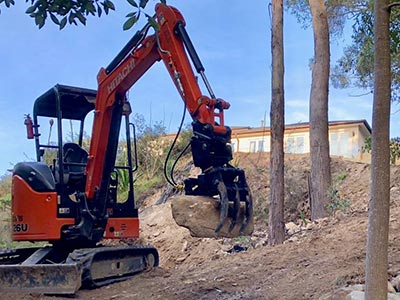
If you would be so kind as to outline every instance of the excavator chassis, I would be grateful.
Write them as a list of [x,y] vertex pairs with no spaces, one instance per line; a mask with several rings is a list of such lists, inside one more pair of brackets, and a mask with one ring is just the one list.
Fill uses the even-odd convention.
[[131,277],[137,273],[158,266],[159,258],[156,248],[149,246],[121,246],[119,247],[103,247],[76,249],[69,253],[64,252],[52,247],[36,248],[26,248],[0,252],[0,291],[9,292],[41,293],[50,294],[73,294],[80,288],[94,288],[124,280]]

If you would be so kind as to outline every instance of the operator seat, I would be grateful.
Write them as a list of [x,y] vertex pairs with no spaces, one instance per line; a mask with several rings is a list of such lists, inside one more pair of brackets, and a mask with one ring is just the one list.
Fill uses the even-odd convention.
[[75,143],[65,143],[63,146],[63,152],[64,174],[64,183],[72,188],[79,184],[80,186],[84,181],[84,174],[88,158],[88,154],[86,150],[85,150]]

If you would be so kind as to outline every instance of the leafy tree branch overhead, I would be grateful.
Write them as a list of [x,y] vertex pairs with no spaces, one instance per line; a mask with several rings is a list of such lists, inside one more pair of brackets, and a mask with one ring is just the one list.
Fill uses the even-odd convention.
[[[359,10],[354,19],[352,39],[352,44],[346,47],[343,55],[337,63],[333,71],[332,81],[335,87],[344,88],[355,86],[371,90],[373,90],[373,77],[374,55],[373,39],[374,39],[373,27],[374,17],[372,8],[373,6],[373,1],[365,1],[365,9]],[[390,26],[390,45],[392,80],[392,100],[396,101],[400,101],[400,50],[399,46],[400,42],[400,10],[397,6],[398,3],[394,2],[387,8],[391,10],[389,28]]]
[[[48,19],[49,19],[61,29],[62,29],[68,24],[78,25],[80,23],[86,26],[87,17],[92,16],[102,17],[103,13],[107,15],[116,9],[114,2],[110,0],[80,0],[76,1],[68,0],[26,0],[25,2],[30,5],[25,12],[34,19],[35,23],[39,29],[43,27]],[[124,31],[130,29],[139,19],[141,15],[143,15],[148,18],[149,22],[154,26],[155,22],[151,15],[144,12],[144,8],[145,8],[149,0],[126,0],[133,7],[134,11],[126,15],[127,19],[123,26]],[[3,7],[9,8],[15,4],[15,0],[0,0],[0,9]],[[160,2],[165,4],[167,0],[161,0]]]
[[[338,60],[332,68],[331,77],[331,83],[336,88],[343,88],[356,87],[373,91],[373,78],[374,54],[373,39],[374,39],[373,26],[374,19],[373,8],[374,0],[325,0],[329,21],[330,34],[334,37],[340,37],[346,24],[352,25],[351,44],[344,48],[342,57]],[[391,1],[387,8],[391,12],[390,17],[390,45],[391,59],[392,81],[392,100],[396,101],[400,101],[400,14],[399,1]],[[311,26],[310,15],[308,9],[308,0],[285,0],[289,10],[305,28]]]

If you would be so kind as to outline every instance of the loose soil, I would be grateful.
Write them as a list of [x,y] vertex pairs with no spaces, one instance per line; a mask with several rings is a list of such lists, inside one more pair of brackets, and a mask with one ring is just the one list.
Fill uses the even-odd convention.
[[[161,196],[161,191],[147,199],[144,207],[141,212],[141,238],[137,241],[124,241],[153,245],[158,248],[161,260],[158,268],[140,274],[129,280],[93,290],[81,290],[72,298],[77,299],[219,299],[276,299],[280,300],[293,299],[332,299],[328,296],[341,287],[363,282],[364,278],[366,233],[367,228],[370,173],[370,165],[347,161],[337,158],[332,159],[332,169],[336,190],[332,216],[315,222],[308,221],[308,197],[307,178],[309,170],[309,161],[307,156],[291,156],[286,158],[286,216],[288,224],[287,238],[284,244],[272,247],[267,245],[267,209],[266,205],[269,193],[269,161],[265,154],[242,154],[237,162],[241,168],[245,169],[249,184],[252,188],[256,209],[255,231],[252,237],[242,237],[231,239],[192,238],[187,229],[177,226],[172,217],[170,203],[154,205]],[[388,278],[400,274],[400,184],[400,167],[394,166],[391,170],[391,210]],[[15,294],[2,294],[0,300],[13,299],[65,299],[58,296]]]

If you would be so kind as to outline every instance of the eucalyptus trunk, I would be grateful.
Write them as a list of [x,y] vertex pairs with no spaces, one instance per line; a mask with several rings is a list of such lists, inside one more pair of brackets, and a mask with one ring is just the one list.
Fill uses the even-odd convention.
[[326,8],[323,0],[310,0],[309,2],[311,11],[314,36],[314,63],[312,71],[312,83],[310,99],[310,145],[311,167],[311,218],[313,220],[327,216],[327,207],[330,201],[328,195],[328,191],[331,184],[331,176],[329,147],[328,124],[328,95],[330,64],[330,57],[329,34],[328,21]]
[[283,39],[283,1],[274,0],[272,3],[272,38],[271,42],[272,58],[272,95],[270,115],[271,141],[270,166],[270,193],[269,216],[269,227],[268,244],[273,245],[283,243],[285,236],[284,213],[284,151],[283,147],[284,129],[284,62]]
[[389,133],[391,94],[391,79],[389,33],[389,19],[390,13],[388,8],[389,0],[376,0],[374,10],[375,19],[374,24],[374,43],[375,47],[374,62],[374,94],[372,123],[373,127],[372,136],[371,184],[371,197],[369,205],[369,216],[366,263],[366,300],[387,300],[388,238],[389,230],[390,194],[390,162]]

